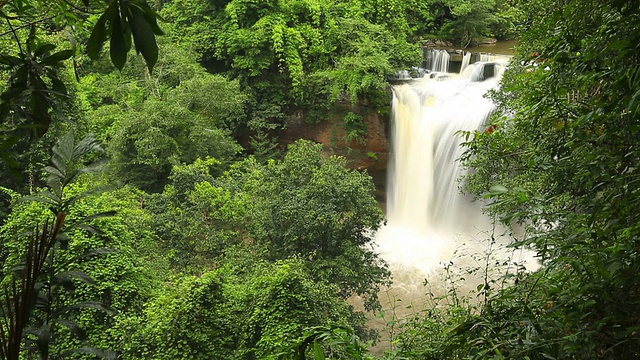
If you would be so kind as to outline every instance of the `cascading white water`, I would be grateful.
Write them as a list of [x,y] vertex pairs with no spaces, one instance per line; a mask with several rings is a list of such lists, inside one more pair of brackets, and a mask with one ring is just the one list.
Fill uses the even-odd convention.
[[470,63],[472,53],[470,52],[464,52],[463,55],[463,57],[461,65],[460,74],[461,72],[462,74],[466,67],[467,68]]
[[[500,236],[503,229],[499,229],[482,213],[481,204],[472,202],[470,198],[461,194],[458,187],[463,170],[457,160],[464,150],[460,145],[463,139],[458,131],[482,129],[485,121],[494,108],[494,104],[484,96],[490,89],[496,88],[506,66],[508,57],[487,62],[478,62],[464,67],[461,74],[434,73],[422,79],[416,79],[393,87],[391,153],[388,171],[387,200],[387,224],[378,231],[376,238],[379,252],[388,263],[393,274],[394,284],[379,296],[384,309],[393,309],[394,320],[402,320],[424,306],[425,293],[441,296],[456,290],[464,295],[486,280],[481,274],[463,272],[464,281],[459,277],[455,277],[456,289],[451,288],[438,271],[453,265],[462,271],[477,268],[494,277],[496,269],[503,276],[505,270],[512,269],[510,261],[516,261],[532,269],[536,267],[532,254],[522,251],[518,254],[502,247],[509,240]],[[507,266],[500,268],[483,268],[483,264],[495,264],[496,260]],[[373,328],[384,329],[386,323],[373,320],[369,323]],[[374,352],[381,352],[388,338],[383,338]],[[400,300],[411,307],[398,306]],[[429,287],[425,286],[424,279],[429,279]]]
[[423,49],[423,55],[425,59],[424,68],[432,72],[447,72],[449,68],[450,56],[449,52],[447,50],[435,49]]
[[[391,155],[388,176],[387,224],[378,232],[377,239],[382,255],[389,263],[396,279],[408,275],[419,280],[443,259],[449,257],[458,244],[456,240],[477,236],[480,232],[491,228],[491,223],[482,213],[479,205],[460,193],[457,183],[463,171],[457,161],[463,150],[460,144],[463,140],[457,131],[479,129],[494,107],[493,103],[484,96],[490,89],[495,88],[505,66],[504,61],[491,63],[475,63],[467,66],[462,74],[439,74],[433,78],[419,79],[393,87]],[[485,78],[486,67],[494,67],[489,72],[493,77]],[[408,280],[402,280],[406,286]]]

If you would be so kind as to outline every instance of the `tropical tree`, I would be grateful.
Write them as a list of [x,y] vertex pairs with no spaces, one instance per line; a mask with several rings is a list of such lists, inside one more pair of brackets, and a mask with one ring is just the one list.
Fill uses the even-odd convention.
[[[9,85],[3,92],[3,100],[0,115],[5,122],[10,115],[22,119],[35,129],[35,136],[40,137],[48,128],[51,120],[50,111],[55,103],[55,96],[67,96],[66,87],[59,77],[57,70],[63,61],[72,57],[76,54],[75,41],[72,42],[73,48],[55,52],[56,44],[44,42],[38,31],[40,26],[49,26],[58,31],[70,27],[81,26],[85,23],[83,17],[97,10],[103,12],[94,26],[88,44],[89,55],[94,59],[98,58],[102,45],[107,39],[111,39],[110,54],[115,66],[121,69],[124,65],[133,40],[137,51],[142,54],[151,70],[157,61],[158,52],[155,36],[163,33],[157,25],[157,15],[144,0],[125,2],[114,0],[109,2],[105,9],[87,0],[80,2],[56,1],[52,2],[15,0],[4,4],[0,15],[9,27],[1,36],[13,36],[14,46],[0,56],[1,62],[5,70],[10,72]],[[2,132],[10,132],[22,127],[20,123],[13,123]],[[27,36],[20,32],[28,31]]]
[[243,248],[248,246],[257,258],[272,261],[301,258],[315,281],[339,286],[341,297],[345,299],[356,293],[366,298],[368,308],[376,308],[378,288],[388,281],[389,273],[384,262],[374,250],[372,235],[384,220],[373,195],[374,187],[368,175],[347,168],[345,159],[336,157],[323,160],[320,144],[300,141],[290,147],[283,161],[271,161],[265,166],[252,158],[236,163],[224,174],[215,178],[209,172],[217,166],[215,159],[199,160],[192,165],[174,167],[170,183],[162,194],[150,196],[146,206],[156,217],[158,235],[172,255],[174,264],[198,272],[232,260],[225,257],[236,246]]
[[[174,1],[163,8],[162,14],[181,26],[173,35],[179,40],[195,44],[205,66],[215,72],[225,73],[240,80],[244,90],[251,96],[249,127],[254,130],[271,130],[282,126],[287,116],[295,111],[304,110],[314,120],[326,118],[336,100],[345,100],[353,105],[350,111],[362,114],[381,105],[373,101],[383,97],[386,107],[386,78],[397,70],[418,63],[420,54],[416,45],[408,43],[405,30],[394,32],[386,27],[389,17],[365,14],[362,7],[347,2],[317,1],[269,1],[260,3],[242,0],[211,4],[198,1],[181,1]],[[355,106],[361,101],[375,103],[369,108]]]
[[[44,169],[49,175],[47,182],[49,189],[27,198],[48,206],[50,213],[41,224],[35,223],[33,218],[29,219],[30,224],[21,224],[20,215],[38,213],[38,207],[10,217],[8,223],[0,229],[5,257],[2,272],[4,288],[1,311],[3,320],[0,326],[0,356],[4,359],[19,359],[24,349],[39,354],[42,359],[48,358],[53,334],[58,333],[60,327],[65,327],[76,335],[82,337],[82,333],[76,322],[71,319],[71,315],[77,308],[88,307],[96,309],[104,309],[100,303],[92,302],[77,303],[66,307],[60,300],[65,291],[74,292],[77,280],[92,283],[92,279],[84,273],[68,267],[70,263],[78,262],[85,258],[106,253],[106,250],[92,249],[62,262],[58,250],[64,251],[69,245],[69,233],[82,230],[99,232],[89,221],[110,215],[114,212],[98,213],[67,223],[70,207],[85,195],[67,196],[68,187],[81,175],[95,171],[99,163],[95,161],[88,164],[81,163],[90,153],[103,151],[95,139],[90,136],[76,143],[73,134],[69,133],[54,146],[51,164]],[[25,244],[25,236],[20,234],[29,227],[36,230],[27,237],[29,241]],[[80,351],[89,351],[89,347],[83,347]],[[94,349],[96,354],[107,354]],[[42,218],[42,213],[35,216]]]
[[[86,49],[92,59],[97,59],[105,42],[109,39],[111,60],[121,70],[134,43],[137,52],[142,54],[151,72],[158,58],[156,35],[163,34],[157,23],[158,16],[145,0],[122,1],[62,0],[49,1],[37,0],[13,0],[0,3],[0,42],[2,46],[0,53],[0,69],[5,86],[1,87],[0,102],[0,172],[2,176],[1,185],[26,193],[26,182],[35,187],[39,179],[35,179],[33,171],[46,163],[47,157],[45,153],[55,142],[55,137],[65,131],[43,138],[50,128],[66,122],[69,117],[70,92],[68,88],[70,76],[64,74],[65,64],[73,58],[73,69],[77,70],[76,57],[80,55],[77,38],[86,38],[85,33],[91,32]],[[92,15],[97,15],[95,23],[86,20]],[[3,196],[0,200],[5,205],[9,204],[9,199]],[[6,215],[0,212],[0,223]]]
[[104,61],[87,64],[87,74],[81,77],[77,92],[79,106],[86,118],[80,126],[86,131],[90,131],[107,144],[106,149],[111,158],[110,165],[117,180],[134,185],[147,191],[161,191],[167,181],[173,165],[190,164],[198,158],[212,157],[219,160],[219,172],[228,166],[242,149],[231,136],[246,124],[246,97],[242,92],[237,81],[230,81],[222,76],[209,74],[196,62],[194,53],[180,47],[160,42],[160,47],[164,55],[156,65],[154,73],[150,74],[143,65],[142,59],[133,59],[119,72]]
[[266,257],[271,260],[285,259],[293,256],[302,258],[316,281],[339,284],[342,295],[345,299],[355,293],[363,296],[371,308],[376,307],[378,287],[388,280],[389,273],[384,262],[375,251],[372,236],[382,222],[382,215],[373,196],[374,187],[369,175],[346,168],[346,159],[338,157],[323,159],[321,153],[322,145],[306,141],[299,141],[290,147],[282,162],[271,162],[264,166],[251,159],[234,165],[228,173],[213,183],[231,192],[231,197],[237,204],[236,228],[246,230],[246,236],[267,248]]

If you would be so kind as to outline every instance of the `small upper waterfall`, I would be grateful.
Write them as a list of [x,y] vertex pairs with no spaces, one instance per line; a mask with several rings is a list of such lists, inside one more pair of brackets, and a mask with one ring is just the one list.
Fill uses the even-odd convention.
[[466,66],[460,75],[450,74],[413,80],[393,87],[391,153],[388,175],[387,225],[379,231],[377,239],[381,252],[397,276],[398,267],[416,268],[425,272],[444,258],[450,256],[456,246],[456,239],[475,236],[484,230],[491,229],[491,223],[482,212],[479,205],[460,193],[457,183],[463,171],[457,161],[463,150],[460,144],[463,138],[456,133],[461,130],[480,130],[495,105],[483,95],[496,87],[506,65],[505,61],[479,62]]
[[470,64],[472,53],[470,52],[464,52],[462,61],[461,66],[460,73],[464,73],[463,72],[468,65]]
[[432,72],[448,72],[449,68],[450,55],[448,51],[439,49],[423,48],[423,55],[424,59],[423,68],[424,68]]

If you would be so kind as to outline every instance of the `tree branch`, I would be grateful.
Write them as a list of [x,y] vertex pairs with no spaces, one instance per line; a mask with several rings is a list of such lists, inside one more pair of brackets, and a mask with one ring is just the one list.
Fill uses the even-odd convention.
[[22,53],[24,53],[19,37],[17,35],[16,30],[11,23],[11,22],[7,17],[6,21],[10,29],[9,32],[12,33],[16,40],[20,51]]
[[3,36],[14,33],[14,36],[16,31],[45,21],[55,18],[55,16],[51,16],[37,20],[32,21],[16,27],[14,27],[9,23],[9,19],[7,19],[7,23],[8,22],[11,29],[2,33],[0,33],[0,37]]
[[83,9],[78,7],[67,0],[61,0],[65,3],[77,11],[93,15],[99,14],[102,12],[94,12],[90,11],[87,9]]

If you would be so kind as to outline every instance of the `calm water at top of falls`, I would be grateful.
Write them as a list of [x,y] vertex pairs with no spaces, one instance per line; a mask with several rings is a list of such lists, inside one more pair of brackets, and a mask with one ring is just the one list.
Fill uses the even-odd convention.
[[498,54],[511,55],[515,55],[515,48],[518,44],[518,42],[514,40],[510,40],[508,41],[499,41],[494,44],[483,44],[471,47],[464,49],[465,52],[478,52]]

